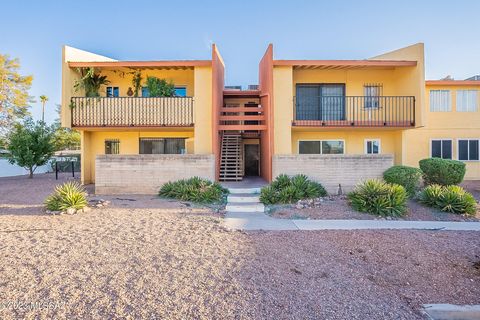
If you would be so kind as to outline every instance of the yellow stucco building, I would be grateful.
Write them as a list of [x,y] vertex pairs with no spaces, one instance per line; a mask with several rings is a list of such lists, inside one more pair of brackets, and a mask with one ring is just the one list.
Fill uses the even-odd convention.
[[[259,65],[259,85],[244,91],[224,88],[224,63],[216,47],[212,47],[211,60],[145,61],[121,61],[64,46],[62,62],[62,125],[81,131],[81,175],[83,183],[95,183],[97,192],[156,192],[163,182],[195,175],[222,181],[236,181],[251,175],[270,180],[279,174],[305,173],[331,190],[340,184],[348,189],[361,179],[378,176],[392,164],[418,166],[418,160],[429,157],[456,159],[467,163],[467,179],[480,179],[479,151],[480,125],[479,97],[480,81],[425,81],[424,44],[417,44],[364,60],[278,60],[273,58],[273,45],[269,46]],[[171,86],[168,96],[151,93],[156,88],[147,82],[147,78],[166,80]],[[96,86],[93,95],[87,81],[101,77],[107,80]]]

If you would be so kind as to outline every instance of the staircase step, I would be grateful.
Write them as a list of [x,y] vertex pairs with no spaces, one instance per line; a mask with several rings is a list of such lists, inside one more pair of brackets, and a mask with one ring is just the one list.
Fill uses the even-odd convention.
[[231,194],[259,194],[261,189],[260,187],[248,188],[240,188],[232,187],[228,189]]
[[260,203],[259,197],[258,195],[250,194],[230,194],[227,199],[227,202],[230,203]]
[[226,207],[226,211],[229,212],[264,212],[265,208],[263,204],[261,203],[228,203]]

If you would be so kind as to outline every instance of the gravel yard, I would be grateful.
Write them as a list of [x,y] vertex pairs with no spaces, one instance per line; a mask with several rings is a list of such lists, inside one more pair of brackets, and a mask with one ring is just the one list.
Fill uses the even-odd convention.
[[[31,180],[20,178],[0,178],[0,312],[0,318],[67,318],[226,319],[423,319],[418,307],[424,303],[480,304],[480,233],[472,232],[418,231],[353,231],[231,232],[220,227],[221,216],[208,209],[150,196],[118,196],[104,197],[112,202],[110,206],[75,215],[48,216],[42,213],[41,203],[56,183],[51,175],[40,175]],[[49,307],[37,305],[14,306],[9,303],[50,303]]]

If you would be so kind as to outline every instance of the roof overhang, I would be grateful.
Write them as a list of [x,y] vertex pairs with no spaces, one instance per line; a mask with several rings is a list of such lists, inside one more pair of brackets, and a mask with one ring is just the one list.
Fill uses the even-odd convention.
[[273,66],[291,66],[295,69],[361,69],[365,68],[372,69],[370,68],[383,69],[391,69],[399,67],[412,67],[417,66],[417,61],[401,60],[273,60]]
[[480,80],[426,80],[425,83],[429,86],[480,86]]
[[175,61],[120,61],[88,62],[84,62],[72,61],[68,62],[69,67],[75,67],[80,68],[85,67],[108,68],[116,68],[120,67],[135,68],[164,68],[183,69],[204,66],[212,66],[212,60],[177,60]]

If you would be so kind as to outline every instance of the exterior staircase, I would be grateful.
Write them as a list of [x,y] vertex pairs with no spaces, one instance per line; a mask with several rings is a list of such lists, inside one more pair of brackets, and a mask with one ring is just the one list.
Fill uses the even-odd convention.
[[239,133],[224,133],[222,137],[221,144],[221,151],[220,166],[219,181],[241,181],[243,177],[244,168],[243,167],[243,157],[242,138]]

